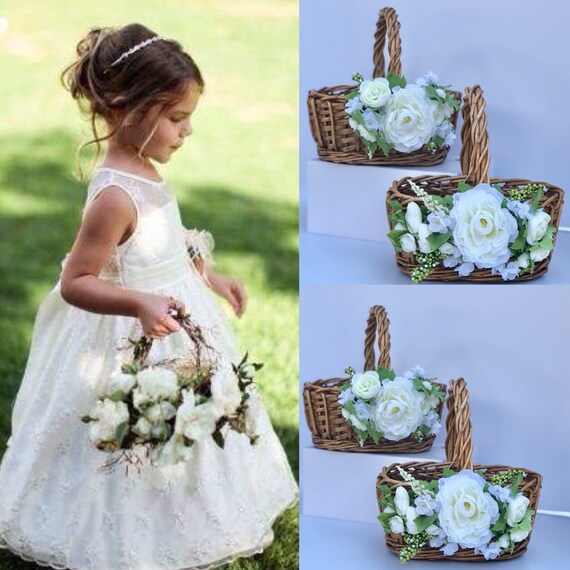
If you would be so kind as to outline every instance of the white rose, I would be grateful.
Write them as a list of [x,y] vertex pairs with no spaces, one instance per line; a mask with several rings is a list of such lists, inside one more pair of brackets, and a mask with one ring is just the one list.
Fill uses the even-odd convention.
[[395,230],[407,230],[406,226],[401,222],[398,222],[394,227]]
[[507,508],[507,524],[512,527],[514,526],[522,520],[525,514],[529,504],[529,499],[521,493],[518,493],[514,498],[510,499]]
[[166,421],[172,418],[176,415],[176,409],[170,402],[165,401],[154,404],[145,411],[145,414],[148,420],[153,423],[164,421]]
[[405,517],[407,510],[410,505],[410,500],[409,495],[407,491],[404,487],[400,486],[396,489],[394,501],[396,511],[400,516]]
[[133,432],[140,436],[141,438],[146,439],[150,437],[151,433],[152,426],[150,422],[146,418],[141,416],[136,423],[132,428]]
[[424,145],[435,135],[436,125],[433,115],[431,104],[425,93],[424,89],[414,84],[409,84],[404,88],[394,93],[386,109],[386,115],[382,129],[385,139],[390,143],[394,143],[396,151],[405,152],[411,152],[420,148]]
[[389,519],[389,521],[390,529],[392,533],[401,534],[403,533],[405,529],[403,519],[399,516],[397,515]]
[[419,228],[418,233],[419,238],[418,241],[419,248],[422,253],[431,253],[431,246],[427,240],[428,237],[433,234],[429,230],[428,224],[422,223]]
[[94,421],[90,423],[90,435],[92,442],[96,445],[109,442],[115,442],[117,429],[120,425],[129,421],[129,414],[127,405],[123,401],[115,402],[109,399],[105,399],[101,401],[98,401],[95,407],[89,415]]
[[416,253],[416,241],[413,235],[408,233],[400,237],[400,243],[401,247],[404,252],[412,253]]
[[209,402],[199,405],[193,405],[193,397],[187,403],[185,402],[178,410],[175,425],[175,433],[182,435],[189,439],[197,441],[203,440],[214,432],[216,423],[220,416],[219,410],[213,403]]
[[368,371],[363,373],[354,374],[351,381],[352,391],[355,396],[364,399],[369,400],[377,395],[381,387],[378,373],[374,371]]
[[388,100],[390,99],[391,93],[388,81],[384,78],[377,78],[375,79],[362,81],[359,88],[361,101],[367,106],[373,108],[379,108],[385,105]]
[[529,531],[525,531],[520,529],[515,529],[510,532],[510,536],[511,540],[515,543],[520,542],[527,538],[530,533]]
[[376,139],[375,135],[369,132],[364,125],[358,125],[358,131],[361,136],[365,139],[371,142],[375,142],[377,140]]
[[136,383],[136,379],[134,375],[128,374],[123,373],[119,371],[111,376],[106,391],[107,394],[112,394],[118,392],[120,392],[124,394],[128,394],[133,387],[134,387]]
[[417,234],[419,230],[420,225],[422,221],[421,209],[416,202],[410,202],[407,207],[405,217],[407,227],[409,231],[413,234]]
[[544,237],[550,221],[550,215],[543,210],[539,210],[528,220],[527,231],[527,235],[526,240],[529,245],[534,245]]
[[464,262],[471,262],[482,268],[492,268],[507,262],[510,256],[509,244],[513,242],[518,233],[517,221],[508,210],[501,207],[503,199],[502,194],[488,184],[480,184],[472,189],[462,192],[456,192],[453,196],[453,207],[449,215],[455,223],[453,231],[454,242],[463,258]]
[[443,477],[439,481],[439,490],[435,498],[441,506],[439,514],[439,522],[441,527],[446,534],[449,542],[456,543],[463,548],[475,548],[487,545],[492,538],[491,526],[499,519],[499,509],[496,501],[490,494],[483,491],[486,482],[482,477],[469,470],[464,470],[459,473],[447,478]]
[[547,258],[551,251],[543,248],[539,248],[530,252],[530,257],[533,262],[537,263]]
[[155,401],[160,399],[175,400],[178,396],[179,388],[176,374],[172,371],[164,368],[151,366],[141,371],[137,374],[137,378],[140,389],[146,394],[151,401]]
[[525,269],[529,266],[530,260],[529,254],[525,252],[525,253],[521,254],[516,260],[516,262],[519,268],[524,269]]
[[383,432],[385,438],[392,441],[396,441],[406,438],[420,426],[423,416],[420,408],[419,395],[414,388],[411,380],[402,377],[398,377],[381,388],[377,398],[377,403],[371,414],[371,419],[377,430]]
[[418,534],[419,531],[415,522],[415,519],[418,515],[415,507],[411,506],[407,508],[406,517],[406,526],[408,533],[413,534]]

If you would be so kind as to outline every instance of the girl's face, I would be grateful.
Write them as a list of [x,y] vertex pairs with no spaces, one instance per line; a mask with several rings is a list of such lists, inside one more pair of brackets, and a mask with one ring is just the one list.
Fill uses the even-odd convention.
[[154,107],[150,109],[140,124],[127,127],[125,134],[130,143],[138,149],[142,148],[142,155],[163,164],[169,161],[173,153],[182,146],[186,137],[192,133],[191,117],[197,106],[201,93],[196,83],[192,82],[181,98],[169,108],[160,112],[160,107]]

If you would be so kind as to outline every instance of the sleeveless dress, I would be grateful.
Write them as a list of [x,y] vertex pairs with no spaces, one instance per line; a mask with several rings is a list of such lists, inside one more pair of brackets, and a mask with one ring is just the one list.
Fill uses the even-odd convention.
[[[283,449],[258,393],[254,390],[249,402],[258,441],[253,447],[246,436],[230,430],[223,451],[210,439],[194,444],[191,460],[161,469],[146,465],[138,471],[119,468],[109,473],[98,471],[109,455],[95,449],[90,442],[88,425],[79,420],[92,409],[102,384],[133,352],[116,350],[125,338],[136,338],[143,333],[138,318],[94,314],[72,306],[61,298],[59,281],[39,306],[24,376],[13,408],[11,436],[0,467],[0,545],[27,560],[57,569],[86,570],[174,570],[210,568],[263,551],[273,540],[272,526],[279,513],[297,501],[298,489]],[[132,198],[137,211],[137,225],[128,240],[117,247],[99,277],[123,287],[174,297],[182,301],[203,330],[208,343],[220,352],[220,365],[212,381],[234,390],[237,381],[230,367],[241,359],[229,322],[187,253],[187,241],[207,256],[205,234],[184,229],[176,200],[164,181],[160,183],[119,170],[99,166],[89,182],[86,206],[108,185],[118,186]],[[191,341],[182,330],[154,342],[147,363],[184,353]]]

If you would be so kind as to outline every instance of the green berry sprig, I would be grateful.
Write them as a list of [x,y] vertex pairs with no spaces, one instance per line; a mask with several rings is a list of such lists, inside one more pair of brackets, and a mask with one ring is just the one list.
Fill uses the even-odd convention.
[[418,428],[412,435],[416,440],[416,441],[420,442],[424,440],[425,439],[425,435],[422,431],[422,430]]
[[345,373],[352,378],[353,375],[354,377],[355,371],[352,367],[348,366],[350,367],[345,368]]
[[426,145],[426,147],[427,151],[431,154],[435,154],[437,151],[439,147],[434,141],[429,141]]
[[511,190],[508,197],[512,200],[517,200],[523,202],[530,199],[539,191],[543,188],[543,184],[529,184],[520,188],[516,188]]
[[419,264],[419,267],[414,268],[411,273],[411,279],[414,284],[419,284],[424,279],[433,273],[445,257],[445,255],[439,251],[435,251],[427,254],[419,253],[415,255],[416,262]]
[[493,474],[490,479],[490,483],[493,485],[505,486],[511,483],[519,476],[526,477],[524,471],[520,469],[511,469],[501,473]]
[[352,77],[352,79],[358,83],[359,86],[361,84],[363,80],[363,76],[359,73],[355,73]]
[[400,551],[399,555],[401,563],[405,563],[416,556],[427,543],[429,539],[427,532],[424,531],[415,535],[407,533],[403,534],[404,541],[407,545]]

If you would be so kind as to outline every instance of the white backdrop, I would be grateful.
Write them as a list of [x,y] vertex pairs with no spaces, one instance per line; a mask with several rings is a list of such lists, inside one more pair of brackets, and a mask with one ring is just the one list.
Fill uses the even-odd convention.
[[[370,306],[383,303],[389,314],[392,344],[392,366],[398,374],[415,365],[423,366],[427,374],[445,382],[463,375],[468,385],[474,430],[475,460],[485,464],[497,463],[539,471],[544,477],[540,509],[570,511],[570,493],[567,475],[570,470],[570,354],[567,343],[570,318],[568,286],[516,287],[447,286],[429,287],[376,286],[304,286],[301,290],[301,382],[341,376],[346,366],[351,365],[358,371],[363,365],[364,329]],[[309,430],[301,413],[301,447],[311,445]],[[436,440],[436,445],[444,442],[444,428]],[[320,489],[304,489],[303,493],[318,493]],[[352,454],[344,454],[350,462]]]
[[[432,70],[437,74],[442,82],[460,90],[479,82],[487,99],[491,156],[491,175],[501,177],[517,177],[549,182],[570,190],[570,75],[567,64],[570,54],[570,35],[567,30],[570,19],[570,3],[560,0],[546,0],[538,4],[522,0],[386,0],[300,0],[301,25],[300,126],[300,162],[303,187],[307,159],[316,156],[316,149],[309,130],[305,100],[309,89],[351,83],[351,76],[358,71],[366,77],[371,75],[373,39],[378,12],[383,6],[393,6],[398,13],[401,24],[403,74],[411,80]],[[562,225],[570,225],[570,208],[565,208]],[[459,156],[460,144],[457,140],[450,154]]]

